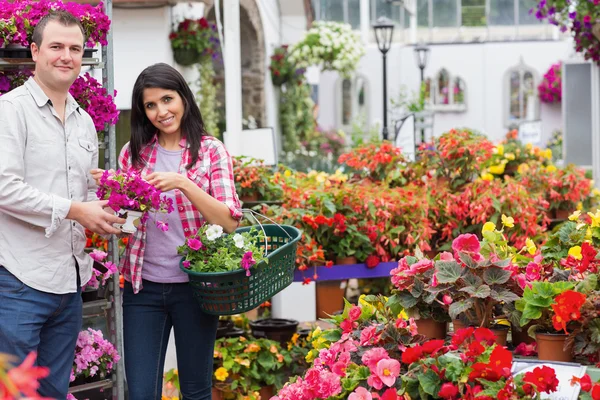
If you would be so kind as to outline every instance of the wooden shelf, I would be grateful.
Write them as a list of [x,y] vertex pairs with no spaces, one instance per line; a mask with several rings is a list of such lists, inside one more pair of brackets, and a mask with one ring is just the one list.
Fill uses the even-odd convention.
[[76,393],[94,389],[108,389],[113,387],[113,382],[110,378],[96,382],[88,383],[81,385],[69,387],[69,393]]

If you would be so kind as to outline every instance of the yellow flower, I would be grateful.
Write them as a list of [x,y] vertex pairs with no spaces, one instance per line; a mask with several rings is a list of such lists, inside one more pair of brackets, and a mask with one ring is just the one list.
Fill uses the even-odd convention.
[[506,159],[512,161],[513,159],[514,161],[516,157],[515,157],[514,153],[506,153],[505,156]]
[[174,371],[174,375],[178,375],[178,369],[174,369],[173,373]]
[[215,371],[214,375],[217,380],[221,381],[225,381],[229,374],[225,368],[224,367],[220,367]]
[[490,221],[484,224],[482,228],[482,233],[495,231],[496,227],[495,223],[494,223]]
[[491,174],[498,175],[503,174],[505,170],[505,164],[497,164],[499,165],[494,165],[489,167],[489,171]]
[[555,166],[551,164],[546,167],[546,171],[549,172],[553,172],[557,171],[557,170],[556,166]]
[[481,178],[482,180],[487,181],[492,181],[494,178],[492,174],[485,172],[486,173],[482,173]]
[[503,155],[504,153],[504,146],[502,144],[498,144],[493,150],[493,153],[500,155]]
[[298,333],[294,333],[290,341],[294,344],[292,345],[297,345],[297,342],[300,336]]
[[503,226],[510,228],[513,228],[514,226],[514,219],[513,217],[509,217],[503,214],[501,218]]
[[276,354],[278,351],[276,346],[275,345],[271,345],[270,348],[270,350],[269,351],[274,354]]
[[292,172],[288,169],[286,169],[284,173],[284,177],[288,178],[292,176]]
[[600,227],[600,209],[594,213],[588,212],[588,214],[591,218],[592,221],[591,226],[592,228],[596,227]]
[[580,260],[582,259],[581,248],[580,246],[574,246],[569,249],[568,254],[578,260]]
[[524,163],[523,163],[518,166],[517,171],[519,174],[523,174],[529,170],[530,168],[528,164]]
[[542,154],[546,159],[551,160],[552,158],[552,150],[548,148],[549,149],[545,149]]
[[250,360],[248,359],[244,359],[239,362],[239,364],[248,368],[250,367]]
[[241,336],[238,340],[242,342],[245,342],[247,339],[245,337]]
[[527,143],[525,146],[527,150],[532,151],[533,151],[533,145],[531,143]]
[[578,202],[576,206],[576,210],[577,210],[581,211],[583,208],[583,204],[582,202]]
[[259,345],[255,343],[250,343],[246,348],[244,351],[244,353],[255,353],[260,351],[261,349]]
[[305,357],[305,361],[309,363],[311,363],[314,359],[315,356],[314,351],[311,350]]
[[534,255],[537,249],[535,244],[530,238],[526,238],[526,243],[524,247],[529,253],[529,254]]
[[579,218],[581,214],[581,211],[579,210],[575,211],[567,218],[571,221],[577,221]]

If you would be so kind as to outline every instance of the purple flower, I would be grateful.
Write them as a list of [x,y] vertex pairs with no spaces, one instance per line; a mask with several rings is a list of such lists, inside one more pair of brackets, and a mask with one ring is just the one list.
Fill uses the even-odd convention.
[[161,221],[157,221],[156,224],[157,228],[158,228],[164,232],[168,231],[169,227],[168,228],[168,223]]
[[187,260],[186,261],[182,261],[184,262],[182,263],[184,267],[184,268],[189,269],[191,268],[191,262]]
[[241,263],[242,268],[246,270],[246,276],[250,276],[250,268],[257,263],[256,262],[255,260],[254,260],[252,251],[249,251],[244,254],[242,258]]
[[188,238],[188,248],[189,246],[192,250],[196,251],[202,248],[203,246],[202,242],[198,239],[194,238],[190,238],[189,240]]

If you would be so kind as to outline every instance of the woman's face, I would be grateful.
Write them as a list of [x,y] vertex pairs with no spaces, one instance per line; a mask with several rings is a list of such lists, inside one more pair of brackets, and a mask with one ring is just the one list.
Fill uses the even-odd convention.
[[143,104],[146,115],[150,121],[159,131],[162,135],[176,135],[181,136],[181,125],[185,107],[182,99],[178,92],[173,90],[158,88],[145,88],[143,94]]

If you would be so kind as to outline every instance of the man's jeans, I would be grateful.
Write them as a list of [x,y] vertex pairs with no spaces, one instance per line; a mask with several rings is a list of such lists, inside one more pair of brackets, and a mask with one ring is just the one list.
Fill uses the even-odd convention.
[[130,400],[160,400],[162,391],[164,363],[171,328],[174,328],[177,361],[181,390],[184,400],[211,400],[214,347],[218,317],[203,313],[193,296],[190,285],[186,283],[155,283],[143,280],[143,288],[138,294],[134,294],[130,283],[125,281],[123,301],[124,339],[124,359]]
[[51,375],[41,381],[38,391],[41,396],[57,399],[66,399],[77,337],[82,327],[82,301],[80,292],[60,295],[42,292],[29,287],[21,282],[0,265],[0,352],[15,355],[19,364],[31,351],[37,351],[37,365],[48,367]]

